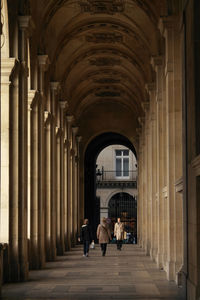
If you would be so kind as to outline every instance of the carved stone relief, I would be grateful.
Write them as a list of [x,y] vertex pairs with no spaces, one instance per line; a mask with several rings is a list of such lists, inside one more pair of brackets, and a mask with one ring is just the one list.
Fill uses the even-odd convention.
[[88,35],[86,35],[86,40],[87,42],[102,43],[110,43],[123,42],[123,36],[121,34],[113,33],[106,33],[100,32],[102,33],[96,33]]
[[103,1],[97,0],[87,0],[85,1],[80,1],[79,3],[82,12],[87,12],[93,14],[105,13],[108,14],[113,14],[121,12],[123,12],[125,8],[125,5],[124,0],[101,0]]

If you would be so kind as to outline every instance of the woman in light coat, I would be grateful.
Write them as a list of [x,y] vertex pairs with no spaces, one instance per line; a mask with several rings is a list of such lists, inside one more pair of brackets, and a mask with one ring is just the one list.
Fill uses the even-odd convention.
[[124,237],[124,225],[121,221],[119,217],[117,220],[117,223],[115,223],[114,232],[114,236],[116,237],[117,245],[117,249],[120,250],[121,250]]
[[106,218],[103,218],[102,221],[102,223],[98,225],[97,232],[97,239],[98,239],[101,246],[102,256],[105,256],[107,247],[107,243],[109,243],[109,240],[113,239],[111,237],[111,235],[110,230],[107,223],[106,222]]

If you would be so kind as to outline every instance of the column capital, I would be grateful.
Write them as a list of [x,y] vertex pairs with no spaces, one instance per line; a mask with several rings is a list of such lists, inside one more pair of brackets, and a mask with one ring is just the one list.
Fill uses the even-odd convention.
[[141,126],[143,126],[145,122],[145,118],[143,117],[138,117],[138,121]]
[[147,112],[149,111],[150,105],[149,101],[144,101],[140,104],[142,105],[144,111]]
[[40,70],[47,71],[48,67],[50,63],[48,56],[49,55],[38,55],[38,61],[39,67],[42,69]]
[[70,123],[74,122],[75,119],[73,115],[67,115],[66,118],[68,124],[72,124]]
[[10,83],[9,80],[10,77],[13,71],[18,64],[20,62],[14,58],[2,58],[1,63],[1,82],[2,84],[6,83]]
[[31,36],[31,34],[33,30],[34,28],[35,30],[35,25],[33,21],[31,16],[27,15],[28,16],[18,16],[19,29],[22,30],[27,30],[27,31]]
[[58,82],[50,82],[50,88],[51,90],[56,92],[57,91],[58,91],[60,87],[60,83]]
[[154,82],[150,82],[152,83],[147,83],[145,86],[145,88],[147,91],[149,93],[156,90],[156,83]]
[[74,135],[74,136],[78,133],[79,127],[75,126],[72,127],[72,132]]
[[52,119],[52,114],[48,111],[44,111],[44,124],[46,125],[50,123]]
[[29,90],[28,93],[28,104],[30,107],[34,107],[33,106],[39,98],[39,92],[36,90]]
[[164,57],[162,56],[152,56],[151,59],[151,64],[154,69],[155,69],[159,66],[162,66],[164,62]]
[[68,102],[66,101],[59,101],[60,108],[63,110],[67,109],[68,107]]
[[178,17],[174,15],[172,16],[164,16],[160,18],[159,22],[158,27],[160,31],[162,36],[165,36],[167,30],[171,30],[175,28],[177,26],[178,18]]
[[76,139],[78,143],[80,143],[82,139],[82,136],[76,136]]

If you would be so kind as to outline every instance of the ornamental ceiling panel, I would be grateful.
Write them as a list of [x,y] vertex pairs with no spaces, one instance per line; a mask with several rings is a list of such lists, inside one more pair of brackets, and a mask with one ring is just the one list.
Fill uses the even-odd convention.
[[154,81],[154,73],[150,62],[152,56],[162,55],[162,40],[158,29],[158,25],[160,16],[166,14],[166,0],[66,0],[32,0],[31,4],[40,38],[40,49],[48,55],[51,63],[49,67],[51,80],[60,82],[62,99],[67,99],[69,104],[69,112],[75,114],[78,124],[83,116],[89,116],[91,112],[97,115],[97,110],[108,107],[113,109],[117,116],[120,110],[132,115],[135,127],[138,118],[145,114],[141,104],[149,99],[145,87],[147,83]]

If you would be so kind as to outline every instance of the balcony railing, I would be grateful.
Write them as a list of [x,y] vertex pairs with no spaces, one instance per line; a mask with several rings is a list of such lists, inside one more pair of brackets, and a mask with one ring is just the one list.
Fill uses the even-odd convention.
[[115,170],[110,171],[106,171],[104,170],[100,172],[99,170],[98,170],[97,183],[97,188],[114,188],[118,187],[125,188],[137,188],[137,171],[128,171],[124,172],[124,175],[121,171],[121,173]]

